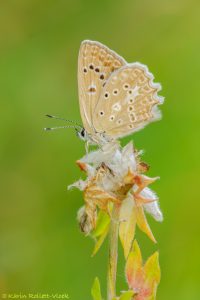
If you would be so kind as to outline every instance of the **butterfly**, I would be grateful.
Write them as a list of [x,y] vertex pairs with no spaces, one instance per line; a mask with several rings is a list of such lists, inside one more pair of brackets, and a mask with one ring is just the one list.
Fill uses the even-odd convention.
[[80,133],[80,137],[95,143],[100,144],[129,135],[139,130],[149,123],[158,119],[160,119],[161,115],[159,110],[158,105],[163,103],[163,97],[158,96],[158,93],[161,89],[161,85],[153,83],[154,78],[146,66],[140,63],[128,63],[120,56],[115,52],[104,45],[96,41],[84,40],[81,44],[79,52],[78,63],[78,79],[79,103],[81,116],[84,128]]
[[[81,44],[78,59],[78,84],[80,112],[82,120],[83,127],[77,124],[74,126],[79,137],[87,143],[101,145],[129,135],[141,129],[146,125],[161,118],[161,114],[157,106],[162,104],[164,99],[157,94],[161,89],[161,85],[153,82],[154,76],[148,70],[147,66],[137,62],[133,63],[128,63],[120,56],[115,52],[99,42],[88,40],[84,40]],[[72,125],[67,127],[74,127]]]

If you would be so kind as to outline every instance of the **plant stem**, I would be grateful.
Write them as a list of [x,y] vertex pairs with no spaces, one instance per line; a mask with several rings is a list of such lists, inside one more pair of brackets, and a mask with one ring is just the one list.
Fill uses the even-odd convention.
[[119,220],[119,216],[120,208],[118,205],[114,205],[112,213],[111,223],[110,228],[109,247],[109,255],[108,266],[107,285],[107,298],[108,300],[112,300],[116,295],[116,276],[117,270],[118,250],[118,240]]

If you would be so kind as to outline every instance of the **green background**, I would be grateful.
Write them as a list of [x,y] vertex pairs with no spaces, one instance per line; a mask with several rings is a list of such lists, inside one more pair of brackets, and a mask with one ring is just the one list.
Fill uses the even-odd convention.
[[[67,185],[83,176],[74,162],[84,154],[84,144],[77,138],[72,130],[62,130],[54,132],[43,132],[42,127],[60,125],[64,123],[46,119],[44,115],[49,113],[80,121],[77,85],[77,56],[81,41],[85,39],[98,40],[116,51],[129,62],[138,61],[147,64],[157,81],[162,83],[163,89],[161,93],[167,100],[162,107],[163,115],[162,121],[150,125],[132,137],[137,148],[145,150],[144,158],[151,166],[149,176],[160,176],[161,180],[153,185],[153,189],[159,194],[161,207],[164,213],[164,222],[160,224],[148,218],[159,244],[155,245],[143,234],[137,231],[137,238],[145,258],[159,248],[162,277],[158,292],[158,300],[179,299],[184,300],[199,299],[199,252],[200,240],[199,236],[200,220],[199,172],[200,162],[199,158],[200,142],[199,136],[200,102],[199,88],[200,72],[200,2],[196,0],[107,0],[96,1],[66,0],[30,0],[0,0],[0,7],[0,157],[1,161],[0,176],[0,288],[2,292],[19,293],[68,293],[71,299],[90,299],[90,290],[94,277],[98,274],[105,295],[106,282],[107,244],[94,258],[90,257],[93,246],[92,240],[84,237],[79,231],[76,220],[76,214],[83,201],[81,193],[77,191],[67,192]],[[118,274],[118,291],[125,288],[122,251],[120,249],[120,258]],[[122,143],[127,143],[130,138],[125,138]]]

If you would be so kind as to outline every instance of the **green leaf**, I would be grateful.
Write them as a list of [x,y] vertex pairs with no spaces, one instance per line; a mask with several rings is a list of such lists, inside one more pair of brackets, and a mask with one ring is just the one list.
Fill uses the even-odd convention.
[[105,230],[110,223],[110,218],[107,213],[103,212],[105,211],[100,211],[98,214],[96,225],[96,227],[91,234],[92,236],[92,237],[96,238],[102,235],[105,231]]
[[92,257],[96,254],[102,245],[108,233],[109,229],[109,223],[106,228],[105,226],[104,233],[103,231],[100,237],[99,237],[95,244],[95,245],[94,249],[92,253]]
[[102,300],[100,285],[100,283],[98,277],[96,277],[93,284],[91,291],[91,294],[93,298],[93,300]]
[[159,284],[161,275],[159,263],[159,256],[158,252],[156,252],[150,257],[149,257],[144,266],[144,271],[146,275],[145,278],[145,283],[151,286],[152,284],[152,286],[156,285],[157,286]]
[[134,294],[135,293],[131,290],[125,292],[123,292],[119,299],[120,300],[131,300]]

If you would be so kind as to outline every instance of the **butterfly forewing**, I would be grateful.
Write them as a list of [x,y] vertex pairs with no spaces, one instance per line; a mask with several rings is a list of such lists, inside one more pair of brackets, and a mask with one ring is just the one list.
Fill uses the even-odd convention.
[[113,72],[121,67],[126,64],[125,60],[113,51],[98,42],[95,42],[86,40],[82,42],[79,53],[78,64],[78,78],[79,96],[80,110],[84,128],[85,128],[88,133],[93,134],[94,132],[94,112],[101,93],[104,85],[105,85],[109,77]]
[[122,67],[111,75],[103,88],[97,105],[94,112],[93,123],[96,131],[103,132],[107,135],[116,138],[128,135],[140,129],[152,121],[156,120],[160,117],[160,113],[157,107],[157,105],[162,103],[163,99],[156,94],[161,88],[159,84],[153,83],[153,75],[148,71],[147,67],[139,63],[133,63]]

